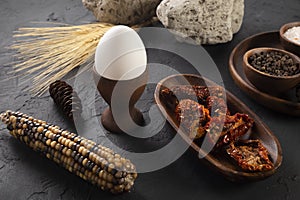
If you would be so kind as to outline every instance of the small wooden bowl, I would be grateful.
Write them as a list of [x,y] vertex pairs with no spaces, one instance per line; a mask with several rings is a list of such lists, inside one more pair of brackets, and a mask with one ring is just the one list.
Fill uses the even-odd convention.
[[284,48],[284,49],[293,53],[299,56],[300,56],[300,45],[295,42],[288,39],[284,36],[284,34],[287,30],[291,28],[300,26],[300,22],[293,22],[283,25],[280,29],[280,38],[281,44]]
[[289,55],[296,63],[300,63],[300,58],[293,54],[284,50],[279,49],[275,48],[270,48],[264,47],[266,48],[255,48],[248,51],[244,54],[243,59],[243,68],[246,76],[251,83],[258,89],[263,92],[275,95],[285,92],[294,87],[299,83],[300,83],[300,73],[297,74],[292,76],[277,76],[268,74],[260,71],[256,69],[251,65],[249,64],[248,60],[250,56],[256,53],[267,52],[275,51],[283,53]]

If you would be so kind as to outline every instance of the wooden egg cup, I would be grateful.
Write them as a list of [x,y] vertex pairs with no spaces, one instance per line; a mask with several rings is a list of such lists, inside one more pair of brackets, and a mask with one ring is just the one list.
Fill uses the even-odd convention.
[[[134,106],[141,96],[147,84],[148,78],[148,71],[147,69],[139,76],[135,78],[127,80],[115,80],[109,79],[100,75],[99,74],[94,67],[93,73],[97,88],[104,100],[108,103],[109,107],[104,110],[101,117],[101,122],[104,128],[109,131],[115,133],[124,133],[128,131],[132,131],[133,128],[131,124],[131,120],[137,125],[142,126],[144,125],[144,121],[143,114]],[[126,122],[125,131],[119,127],[113,115],[112,108],[112,97],[117,99],[117,114],[118,119],[122,119],[122,123]],[[126,114],[129,110],[129,112],[131,119],[128,118]],[[127,94],[131,94],[130,99],[126,98]],[[113,92],[117,86],[117,94]]]

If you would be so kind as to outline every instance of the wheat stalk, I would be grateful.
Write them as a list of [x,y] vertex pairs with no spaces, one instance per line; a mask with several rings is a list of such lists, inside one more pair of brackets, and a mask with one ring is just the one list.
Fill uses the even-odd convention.
[[48,88],[49,84],[56,80],[64,77],[70,71],[79,66],[84,64],[92,58],[95,52],[98,42],[107,30],[108,30],[115,25],[110,24],[99,23],[95,24],[72,26],[38,28],[21,28],[15,32],[14,37],[19,39],[10,47],[18,52],[16,56],[19,62],[13,66],[15,72],[23,72],[22,76],[29,74],[38,73],[33,79],[31,91],[35,95],[41,96]]
[[[85,68],[89,68],[93,63],[93,59],[98,43],[101,38],[108,30],[114,26],[113,24],[103,23],[93,23],[95,24],[90,24],[71,26],[68,25],[59,27],[25,28],[20,28],[16,31],[14,33],[13,37],[17,39],[15,43],[10,48],[17,51],[16,57],[17,63],[13,64],[14,71],[20,74],[16,76],[26,77],[28,75],[36,74],[33,79],[32,85],[29,89],[35,96],[40,96],[46,92],[50,84],[56,80],[61,79],[68,73],[79,66],[83,65]],[[158,19],[154,18],[131,28],[137,28],[151,24]]]

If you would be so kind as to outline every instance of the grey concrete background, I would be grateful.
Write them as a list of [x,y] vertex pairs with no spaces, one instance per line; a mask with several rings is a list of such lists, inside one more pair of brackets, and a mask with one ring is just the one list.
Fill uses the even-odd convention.
[[[243,184],[237,184],[229,182],[202,165],[193,151],[189,150],[178,160],[169,166],[155,172],[141,174],[137,180],[132,192],[116,196],[103,192],[57,166],[50,161],[41,157],[11,137],[4,126],[0,125],[0,199],[16,200],[75,199],[170,199],[178,200],[187,199],[300,199],[300,162],[299,158],[300,150],[299,146],[300,140],[300,118],[286,116],[266,109],[247,97],[234,83],[229,73],[228,66],[228,60],[231,50],[243,39],[253,34],[266,31],[278,30],[283,23],[294,21],[300,21],[300,0],[246,0],[246,11],[242,29],[235,36],[232,42],[225,44],[205,47],[216,63],[222,75],[226,88],[237,96],[256,112],[275,134],[281,143],[284,157],[282,166],[274,176],[259,182]],[[19,86],[19,79],[4,80],[10,76],[11,66],[5,66],[4,64],[12,61],[12,54],[5,47],[12,43],[12,32],[19,27],[31,26],[30,21],[47,21],[62,22],[72,24],[82,24],[94,21],[93,15],[84,8],[80,0],[0,0],[0,112],[9,109],[23,112],[59,125],[64,128],[74,130],[73,126],[64,119],[56,108],[48,94],[40,98],[34,97],[23,91],[26,86]],[[159,143],[169,137],[172,132],[171,128],[166,126],[157,138],[152,139],[151,144]],[[146,103],[153,103],[152,92],[154,88],[150,86],[143,98]],[[157,52],[153,52],[149,58],[164,63],[166,58]],[[121,144],[127,141],[120,136],[110,134],[109,138]],[[182,61],[170,58],[168,64],[180,68]],[[100,101],[101,106],[105,107],[104,101]]]

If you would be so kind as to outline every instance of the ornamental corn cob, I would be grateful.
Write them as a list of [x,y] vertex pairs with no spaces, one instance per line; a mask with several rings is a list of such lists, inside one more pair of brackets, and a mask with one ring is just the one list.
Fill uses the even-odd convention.
[[0,118],[7,126],[7,128],[13,136],[34,150],[41,153],[49,159],[52,160],[66,169],[87,181],[99,187],[103,190],[109,191],[113,193],[120,193],[128,191],[131,189],[137,176],[135,166],[128,160],[115,153],[108,148],[98,145],[94,142],[62,129],[60,127],[48,124],[44,121],[36,119],[25,114],[18,112],[7,111],[4,113],[0,114]]

